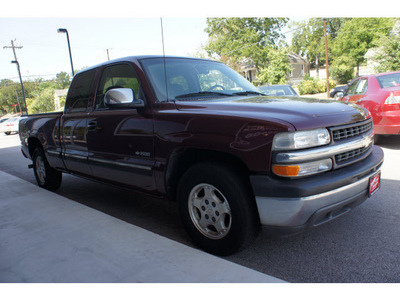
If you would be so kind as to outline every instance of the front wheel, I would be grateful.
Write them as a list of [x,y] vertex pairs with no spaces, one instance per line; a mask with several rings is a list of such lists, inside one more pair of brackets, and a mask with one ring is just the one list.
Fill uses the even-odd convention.
[[46,158],[42,149],[40,148],[36,148],[33,153],[33,168],[35,177],[39,186],[46,189],[51,190],[55,190],[61,185],[62,177],[62,173],[51,167],[48,162]]
[[208,163],[201,163],[190,168],[183,176],[179,184],[178,191],[178,201],[181,218],[184,226],[196,245],[208,252],[218,255],[229,255],[242,249],[254,238],[257,231],[258,225],[255,204],[254,200],[249,189],[238,173],[227,167],[221,165]]

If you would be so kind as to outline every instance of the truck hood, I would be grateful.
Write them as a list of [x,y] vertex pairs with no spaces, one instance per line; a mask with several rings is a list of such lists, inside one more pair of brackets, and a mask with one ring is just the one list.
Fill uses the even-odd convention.
[[206,113],[211,115],[234,116],[252,119],[269,121],[278,120],[292,125],[297,130],[304,130],[321,127],[328,127],[353,123],[362,121],[369,117],[369,112],[365,109],[354,104],[327,100],[318,100],[310,98],[297,98],[257,96],[237,97],[222,98],[215,100],[183,101],[176,101],[175,104],[178,110],[190,113]]

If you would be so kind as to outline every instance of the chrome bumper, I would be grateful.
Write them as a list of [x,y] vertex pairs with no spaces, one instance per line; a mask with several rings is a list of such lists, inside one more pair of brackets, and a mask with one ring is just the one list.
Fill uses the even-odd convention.
[[[367,176],[354,183],[326,192],[319,194],[305,197],[293,198],[256,197],[256,201],[260,219],[262,225],[278,227],[292,227],[307,226],[309,227],[316,226],[329,221],[349,211],[355,206],[365,201],[368,197],[369,179],[372,176]],[[381,172],[379,168],[374,174]]]

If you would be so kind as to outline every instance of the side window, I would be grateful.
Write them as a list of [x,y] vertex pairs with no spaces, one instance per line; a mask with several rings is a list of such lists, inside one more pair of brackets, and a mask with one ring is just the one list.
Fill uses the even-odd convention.
[[351,96],[356,94],[356,88],[359,82],[359,80],[355,80],[349,87],[346,92],[346,95],[344,96]]
[[356,91],[356,95],[362,95],[366,93],[367,89],[367,79],[361,79],[360,81],[359,79],[359,84],[357,86]]
[[107,109],[106,105],[104,103],[104,97],[106,93],[109,89],[116,88],[129,88],[133,90],[136,98],[140,99],[144,99],[143,93],[140,86],[137,76],[133,68],[126,64],[119,64],[121,65],[116,65],[105,68],[103,72],[97,92],[96,97],[96,109]]
[[72,83],[68,93],[66,105],[66,112],[69,113],[86,112],[87,110],[91,88],[96,71],[97,70],[92,70],[76,75]]

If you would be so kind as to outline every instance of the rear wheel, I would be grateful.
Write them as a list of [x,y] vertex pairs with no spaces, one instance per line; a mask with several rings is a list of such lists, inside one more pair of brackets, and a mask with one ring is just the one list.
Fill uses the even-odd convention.
[[39,186],[49,190],[56,190],[61,185],[62,177],[62,173],[53,168],[49,165],[42,149],[40,148],[36,148],[33,153],[33,168],[35,177]]
[[183,176],[179,184],[178,191],[178,199],[179,209],[182,220],[184,226],[196,245],[208,252],[218,255],[229,255],[242,249],[254,238],[258,227],[258,220],[256,212],[255,203],[250,191],[238,173],[227,167],[221,165],[208,163],[201,163],[190,168]]

